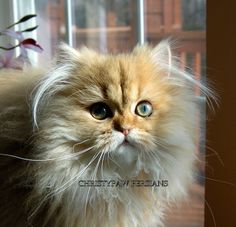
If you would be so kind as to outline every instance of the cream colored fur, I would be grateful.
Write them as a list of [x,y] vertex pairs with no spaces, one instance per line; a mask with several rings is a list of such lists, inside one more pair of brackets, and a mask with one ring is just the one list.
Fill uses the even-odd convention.
[[[99,54],[86,48],[77,51],[65,45],[61,46],[57,60],[51,70],[41,70],[27,69],[22,72],[7,70],[0,72],[0,139],[1,143],[0,170],[0,214],[1,226],[68,227],[138,227],[161,226],[165,208],[172,202],[186,195],[187,189],[193,180],[196,149],[195,145],[198,109],[194,88],[198,85],[207,96],[212,93],[189,74],[180,70],[176,59],[171,56],[170,47],[166,40],[153,49],[148,46],[136,47],[131,54],[108,55]],[[153,180],[168,180],[168,187],[80,187],[79,180],[126,180],[142,179]],[[112,109],[114,117],[100,121],[93,118],[89,111],[90,106],[97,102],[105,102]],[[142,100],[150,101],[154,110],[150,117],[143,118],[135,114],[135,106]],[[115,126],[132,128],[128,137],[130,145],[121,145],[125,137]]]

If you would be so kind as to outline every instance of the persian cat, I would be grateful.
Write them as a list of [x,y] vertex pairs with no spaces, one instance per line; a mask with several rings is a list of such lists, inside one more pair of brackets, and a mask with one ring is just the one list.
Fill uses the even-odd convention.
[[[50,71],[27,69],[21,71],[1,70],[0,75],[0,196],[0,218],[2,227],[129,227],[161,226],[165,210],[169,203],[186,195],[187,188],[194,178],[194,162],[196,158],[196,135],[198,107],[195,91],[197,85],[205,95],[212,94],[208,89],[195,80],[193,76],[179,69],[178,60],[172,56],[169,41],[163,41],[153,48],[147,45],[136,47],[131,54],[104,55],[85,48],[78,51],[64,44],[59,48],[58,55]],[[150,187],[145,183],[165,181],[165,186],[155,185]],[[116,184],[126,182],[124,187]]]

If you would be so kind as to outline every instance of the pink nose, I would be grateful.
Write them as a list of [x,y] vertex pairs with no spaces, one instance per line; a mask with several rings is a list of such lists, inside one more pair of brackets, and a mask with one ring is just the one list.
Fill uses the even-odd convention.
[[122,133],[126,136],[129,134],[130,130],[131,129],[123,129]]

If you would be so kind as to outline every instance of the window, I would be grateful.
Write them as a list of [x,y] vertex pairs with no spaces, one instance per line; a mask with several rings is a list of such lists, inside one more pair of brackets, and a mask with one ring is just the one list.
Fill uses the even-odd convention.
[[[47,64],[54,55],[56,51],[56,47],[60,41],[70,42],[75,47],[79,47],[84,45],[105,52],[111,52],[115,53],[129,51],[135,46],[140,38],[140,27],[144,21],[144,38],[148,42],[154,45],[164,38],[170,37],[179,40],[177,52],[181,59],[181,67],[189,66],[199,80],[205,80],[205,0],[187,1],[189,0],[146,0],[142,1],[124,0],[49,0],[36,1],[30,0],[25,1],[15,0],[12,5],[4,2],[7,6],[1,9],[8,8],[10,12],[13,9],[14,18],[8,18],[11,22],[29,13],[38,13],[37,23],[39,27],[36,34],[38,41],[45,50],[43,54],[34,57],[35,61],[39,61],[42,64]],[[198,182],[191,186],[189,200],[182,203],[177,209],[174,205],[168,215],[166,221],[166,227],[187,226],[203,226],[204,220],[204,162],[199,162]],[[198,149],[199,156],[204,158],[204,143],[200,142],[205,136],[204,123],[205,105],[204,98],[202,98],[202,111],[196,119],[202,126],[202,130],[197,132],[196,144],[199,144]],[[2,14],[0,22],[0,26],[6,26],[6,15]],[[197,95],[201,95],[198,90],[196,90]],[[143,3],[143,8],[138,4]],[[145,18],[142,22],[142,16]],[[0,13],[4,13],[2,9]]]

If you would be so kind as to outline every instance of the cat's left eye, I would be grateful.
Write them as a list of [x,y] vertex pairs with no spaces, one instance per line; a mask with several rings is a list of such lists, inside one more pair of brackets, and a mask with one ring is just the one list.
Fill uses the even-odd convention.
[[90,108],[90,113],[95,119],[99,120],[103,120],[109,117],[112,117],[112,112],[108,105],[102,102],[100,102],[93,104]]
[[147,101],[142,101],[138,103],[136,107],[135,112],[136,114],[142,117],[149,117],[152,113],[152,105]]

